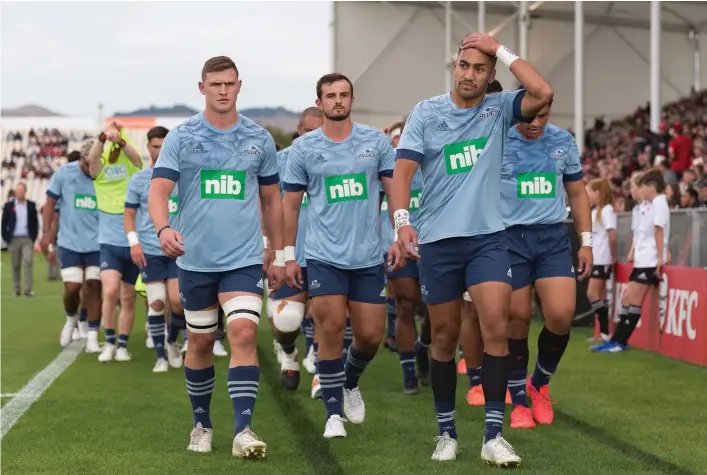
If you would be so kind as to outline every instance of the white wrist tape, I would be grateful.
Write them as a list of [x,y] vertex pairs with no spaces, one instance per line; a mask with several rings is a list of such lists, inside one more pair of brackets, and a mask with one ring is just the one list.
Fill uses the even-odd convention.
[[396,236],[399,228],[403,226],[410,226],[409,215],[408,210],[403,209],[399,209],[394,212],[394,216]]
[[263,236],[263,244],[265,249],[269,248],[269,241],[267,237],[268,236]]
[[55,248],[53,244],[51,242],[48,246],[48,252],[52,253],[53,252],[55,251]]
[[139,243],[138,234],[134,231],[132,231],[127,233],[127,237],[129,244],[130,248],[131,247],[135,245],[139,245]]
[[275,258],[273,262],[273,265],[279,267],[285,267],[286,263],[285,255],[285,251],[283,250],[276,250],[275,253]]
[[581,246],[584,247],[592,247],[592,233],[590,232],[584,232],[580,233],[581,242]]
[[295,261],[296,259],[295,247],[293,246],[285,246],[284,249],[284,260],[287,261]]
[[506,67],[510,68],[511,64],[516,60],[520,58],[512,52],[505,46],[501,45],[496,51],[496,55],[497,59],[501,61]]

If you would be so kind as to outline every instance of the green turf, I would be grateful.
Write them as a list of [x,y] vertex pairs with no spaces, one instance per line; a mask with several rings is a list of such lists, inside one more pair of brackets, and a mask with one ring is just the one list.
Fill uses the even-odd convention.
[[[263,324],[260,334],[261,382],[253,429],[269,443],[268,459],[256,463],[234,459],[230,454],[233,418],[226,388],[227,359],[217,360],[217,389],[212,400],[212,416],[215,426],[213,454],[188,454],[185,449],[192,420],[182,370],[153,376],[154,352],[144,347],[144,313],[140,311],[130,345],[133,362],[99,365],[95,355],[82,355],[29,410],[2,441],[2,470],[4,474],[232,474],[367,474],[404,475],[436,472],[446,474],[491,473],[494,469],[481,465],[479,454],[483,424],[483,409],[465,406],[466,377],[459,377],[457,418],[461,454],[455,463],[430,462],[436,428],[430,389],[412,398],[401,393],[401,370],[396,356],[383,349],[362,378],[362,392],[367,404],[367,420],[362,426],[347,425],[348,440],[323,441],[324,410],[321,402],[309,399],[309,376],[304,372],[302,388],[294,394],[281,389],[268,326]],[[530,431],[505,430],[505,435],[523,458],[523,474],[707,474],[707,461],[704,396],[707,392],[707,370],[637,350],[617,355],[591,355],[587,350],[588,329],[574,330],[572,340],[552,387],[552,395],[557,401],[555,424]],[[2,293],[2,393],[16,392],[59,353],[58,336],[63,320],[60,283],[46,281],[41,258],[36,267],[36,298],[13,298],[7,256],[3,252]]]

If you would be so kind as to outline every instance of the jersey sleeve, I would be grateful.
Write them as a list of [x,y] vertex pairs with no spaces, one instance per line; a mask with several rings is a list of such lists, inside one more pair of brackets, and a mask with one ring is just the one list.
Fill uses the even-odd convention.
[[301,152],[302,146],[302,142],[300,139],[292,148],[288,157],[283,187],[284,191],[293,192],[307,190],[308,176],[305,163],[304,158]]
[[654,206],[653,221],[654,226],[659,227],[665,229],[669,223],[670,217],[670,212],[669,208],[665,199],[661,199],[658,204],[654,202]]
[[271,185],[279,183],[278,163],[277,154],[277,150],[273,139],[269,132],[266,132],[267,136],[263,156],[258,171],[258,183],[261,185]]
[[388,177],[392,179],[395,159],[395,152],[391,143],[385,135],[381,133],[381,140],[380,156],[378,172],[379,177]]
[[612,206],[606,206],[603,211],[601,217],[602,225],[606,231],[613,229],[614,230],[618,229],[617,228],[617,216]]
[[58,201],[62,195],[62,188],[63,182],[62,177],[63,175],[62,170],[59,170],[53,174],[50,181],[46,194],[50,197]]
[[519,122],[532,122],[535,118],[527,118],[523,116],[521,108],[522,100],[526,93],[525,89],[520,89],[515,91],[504,91],[499,94],[503,94],[503,116],[509,128]]
[[140,201],[139,184],[140,176],[134,175],[129,181],[126,195],[125,200],[125,208],[138,209],[139,207]]
[[418,103],[408,117],[400,139],[396,154],[396,159],[406,159],[421,163],[424,157],[424,114],[422,111],[422,103]]
[[580,158],[580,153],[576,142],[572,136],[568,133],[570,141],[570,146],[566,160],[564,173],[563,174],[563,180],[565,183],[578,181],[583,179],[583,175]]
[[157,178],[165,178],[177,182],[180,176],[179,157],[181,145],[179,133],[177,129],[172,129],[167,135],[163,143],[158,159],[153,167],[152,179]]

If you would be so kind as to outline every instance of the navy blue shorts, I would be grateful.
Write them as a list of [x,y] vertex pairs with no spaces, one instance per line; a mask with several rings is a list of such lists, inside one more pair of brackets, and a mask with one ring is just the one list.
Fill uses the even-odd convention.
[[170,258],[166,256],[161,256],[145,255],[147,266],[141,270],[141,275],[143,283],[160,282],[170,279],[176,279],[178,276],[178,268],[176,262],[176,258]]
[[441,304],[461,298],[463,293],[471,286],[487,282],[502,282],[511,284],[510,260],[504,230],[491,234],[466,237],[450,238],[419,245],[420,281],[423,301],[427,304]]
[[557,277],[567,277],[575,279],[576,275],[574,270],[571,245],[565,224],[559,223],[548,225],[520,226],[511,227],[506,229],[512,272],[512,282],[513,290],[518,290],[533,284],[538,279]]
[[[411,278],[419,281],[419,261],[408,259],[404,267],[400,269],[390,272],[386,272],[386,277],[389,281],[391,279],[404,278]],[[383,264],[385,269],[387,267],[387,254],[385,254],[386,263]]]
[[348,300],[362,303],[385,304],[385,278],[382,264],[366,268],[356,269],[341,269],[317,260],[307,259],[307,264],[309,284],[308,289],[310,297],[325,295],[348,295]]
[[261,296],[264,296],[264,283],[262,265],[251,265],[243,268],[218,272],[197,272],[178,268],[180,298],[183,308],[190,311],[200,311],[218,304],[218,294],[229,292],[246,292]]
[[271,294],[270,297],[275,300],[288,299],[294,296],[299,294],[308,292],[308,280],[307,267],[301,267],[303,280],[302,285],[302,290],[295,288],[290,288],[287,284],[283,284],[281,288],[278,291]]
[[94,266],[99,268],[101,261],[101,253],[98,251],[82,253],[58,246],[57,249],[58,258],[62,269],[73,267],[77,267],[84,268]]
[[129,247],[116,246],[105,244],[100,244],[100,270],[116,270],[121,274],[123,282],[134,285],[137,280],[139,274],[139,270],[132,260]]

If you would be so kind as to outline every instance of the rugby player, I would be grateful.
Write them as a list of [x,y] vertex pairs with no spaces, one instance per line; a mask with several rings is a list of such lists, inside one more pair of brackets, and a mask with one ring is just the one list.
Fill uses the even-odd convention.
[[[97,140],[84,144],[87,150],[89,170],[94,182],[99,213],[100,275],[103,293],[102,314],[105,337],[105,343],[102,351],[98,357],[98,362],[109,362],[114,358],[118,361],[131,361],[131,356],[127,349],[128,339],[133,327],[135,312],[135,294],[134,285],[139,272],[130,255],[130,248],[123,226],[124,201],[130,177],[143,168],[143,162],[140,155],[129,141],[125,130],[117,122],[112,122],[99,136]],[[116,305],[120,299],[121,313],[117,351],[115,334],[116,314]],[[111,144],[104,150],[107,141]]]
[[[454,460],[458,454],[457,435],[454,421],[456,381],[455,354],[459,339],[462,294],[466,290],[471,294],[479,315],[484,347],[482,382],[485,398],[486,422],[481,457],[487,463],[503,466],[517,466],[521,459],[501,434],[509,361],[507,332],[512,276],[499,200],[501,167],[506,136],[515,121],[529,122],[552,100],[553,90],[531,65],[485,34],[475,33],[463,39],[454,66],[454,88],[451,92],[418,103],[408,118],[398,149],[391,204],[395,210],[395,224],[400,250],[413,259],[420,259],[421,294],[428,307],[432,331],[431,377],[439,432],[436,449],[431,457],[435,460]],[[486,96],[487,85],[494,80],[497,59],[507,66],[526,89]],[[419,221],[419,255],[417,231],[410,225],[408,208],[412,177],[422,164],[423,190]]]
[[[592,271],[592,238],[591,212],[580,162],[580,153],[573,136],[567,131],[548,123],[551,103],[539,110],[531,123],[517,123],[508,135],[501,174],[501,208],[505,225],[512,272],[512,292],[508,340],[510,355],[508,388],[512,399],[511,428],[534,428],[536,424],[551,424],[555,416],[549,394],[549,383],[559,364],[569,341],[571,325],[575,310],[577,277],[575,273],[570,240],[564,220],[568,218],[567,203],[571,211],[575,229],[581,241],[578,257],[579,280],[587,278]],[[538,351],[532,379],[527,378],[529,356],[528,337],[531,319],[533,286],[541,301],[544,326],[538,337]],[[532,411],[528,406],[528,395],[532,402]]]
[[611,279],[612,270],[617,258],[617,217],[613,207],[614,197],[610,182],[606,179],[595,179],[588,183],[586,188],[592,209],[592,230],[594,257],[594,262],[587,288],[587,296],[595,313],[595,317],[599,324],[599,339],[606,341],[610,338],[609,325],[609,304],[607,300],[607,281]]
[[628,285],[622,298],[622,305],[617,326],[612,337],[609,341],[591,347],[592,351],[603,353],[616,353],[628,350],[628,342],[640,319],[642,306],[645,296],[652,286],[660,285],[662,277],[662,267],[668,258],[668,247],[670,228],[670,209],[664,192],[666,187],[662,173],[657,169],[652,169],[644,174],[639,181],[639,196],[644,202],[641,207],[639,221],[634,232],[634,245],[633,253],[634,267],[630,276]]
[[[99,353],[98,334],[100,326],[101,287],[100,282],[100,250],[98,242],[98,208],[96,202],[94,183],[88,173],[89,168],[86,156],[75,150],[68,155],[68,163],[62,166],[53,174],[47,192],[47,197],[43,212],[43,233],[40,245],[45,252],[49,251],[55,238],[57,213],[59,217],[58,250],[64,289],[63,299],[66,315],[66,322],[60,334],[60,346],[66,346],[70,343],[77,324],[77,314],[80,302],[87,312],[88,328],[86,353]],[[54,212],[59,199],[63,204],[61,213]]]
[[[169,131],[164,127],[158,126],[150,129],[147,133],[148,142],[147,146],[151,159],[149,165],[134,175],[130,180],[125,201],[124,226],[133,262],[140,268],[147,299],[147,315],[149,332],[157,355],[157,360],[152,372],[159,373],[167,372],[169,366],[180,368],[182,364],[182,357],[176,340],[180,330],[186,326],[179,297],[178,276],[176,259],[165,256],[162,251],[148,212],[148,199],[153,168],[156,163],[163,143]],[[169,198],[170,225],[178,230],[177,220],[179,204],[176,186]],[[171,313],[169,336],[165,345],[165,314],[168,296]]]
[[[383,255],[379,230],[379,191],[381,184],[389,195],[394,154],[389,140],[381,131],[352,121],[350,115],[353,99],[353,86],[349,79],[337,72],[320,77],[316,87],[317,105],[324,115],[323,127],[296,140],[290,152],[284,184],[285,236],[288,285],[303,289],[303,274],[297,262],[295,248],[301,203],[306,190],[310,216],[316,215],[318,219],[309,219],[306,235],[305,252],[309,295],[312,301],[317,336],[319,340],[318,369],[327,416],[324,438],[347,437],[341,408],[351,423],[361,424],[365,417],[365,407],[359,387],[360,377],[377,352],[385,328],[385,311]],[[345,361],[342,355],[347,309],[351,318],[354,339]]]
[[[296,259],[302,270],[303,280],[303,288],[299,289],[295,287],[283,286],[280,290],[269,296],[267,307],[269,316],[272,320],[275,337],[282,350],[281,359],[281,376],[283,385],[286,389],[297,390],[300,381],[298,352],[295,345],[299,330],[306,316],[307,296],[307,288],[306,265],[304,249],[307,221],[307,199],[304,195],[299,215],[298,232],[296,243]],[[322,126],[322,113],[317,107],[309,107],[302,112],[297,129],[299,138]],[[288,158],[292,147],[288,147],[278,153],[277,157],[280,176],[284,178],[288,162]]]
[[[205,109],[168,133],[155,168],[149,193],[149,212],[165,255],[177,258],[180,297],[185,313],[189,342],[184,363],[187,388],[194,418],[194,425],[187,451],[210,452],[212,448],[212,424],[210,416],[210,403],[215,381],[212,350],[218,325],[218,305],[223,308],[226,318],[226,331],[231,350],[227,384],[234,415],[234,435],[231,454],[238,457],[264,458],[268,447],[250,428],[258,390],[260,373],[257,351],[257,333],[263,301],[263,238],[259,216],[259,198],[268,239],[276,250],[275,260],[268,270],[268,281],[276,292],[285,280],[283,241],[282,199],[280,195],[275,143],[267,131],[236,111],[236,100],[242,85],[236,64],[228,57],[221,56],[208,59],[202,69],[199,91],[205,96]],[[176,184],[178,188],[180,233],[170,226],[169,199]]]

